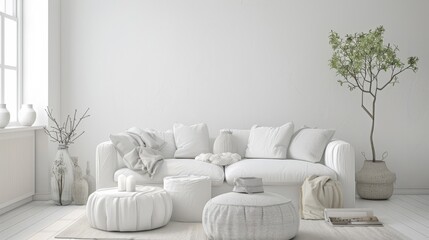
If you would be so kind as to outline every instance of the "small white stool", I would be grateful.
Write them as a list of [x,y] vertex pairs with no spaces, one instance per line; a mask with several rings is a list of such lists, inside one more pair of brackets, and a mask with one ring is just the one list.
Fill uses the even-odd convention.
[[172,211],[172,202],[170,196],[165,190],[159,187],[143,186],[136,186],[136,192],[120,192],[115,188],[110,188],[100,189],[96,191],[89,196],[86,208],[86,213],[91,227],[107,231],[136,231],[149,230],[161,227],[167,224],[170,219]]
[[164,177],[164,189],[170,194],[173,204],[173,210],[171,219],[172,221],[187,222],[202,222],[202,212],[206,203],[211,199],[211,181],[209,177],[203,176],[184,175],[180,176]]

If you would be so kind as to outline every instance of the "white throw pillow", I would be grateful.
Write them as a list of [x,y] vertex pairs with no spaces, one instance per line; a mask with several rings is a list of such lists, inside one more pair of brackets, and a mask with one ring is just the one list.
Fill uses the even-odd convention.
[[208,129],[206,123],[197,124],[190,126],[186,126],[182,124],[174,124],[173,129],[175,142],[177,149],[174,155],[175,158],[194,158],[202,153],[206,153],[210,152],[210,146]]
[[248,145],[245,156],[247,158],[266,158],[285,159],[287,155],[287,150],[292,136],[294,131],[294,126],[292,122],[290,122],[280,127],[263,127],[255,125],[251,128],[249,138]]
[[335,132],[335,130],[322,129],[304,128],[296,132],[292,138],[291,143],[289,147],[288,158],[307,161],[312,162],[319,162],[323,155],[325,148],[332,138]]

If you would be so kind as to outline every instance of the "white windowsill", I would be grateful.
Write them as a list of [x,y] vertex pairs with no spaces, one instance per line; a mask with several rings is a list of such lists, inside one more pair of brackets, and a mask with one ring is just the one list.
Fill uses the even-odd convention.
[[10,126],[0,129],[0,133],[9,133],[16,132],[29,131],[33,131],[43,129],[43,126],[13,126]]

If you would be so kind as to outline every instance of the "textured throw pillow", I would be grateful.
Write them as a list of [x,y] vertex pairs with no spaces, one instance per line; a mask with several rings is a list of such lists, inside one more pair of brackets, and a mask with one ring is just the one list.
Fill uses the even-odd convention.
[[175,142],[177,149],[174,155],[175,158],[194,158],[202,153],[206,153],[210,152],[210,146],[208,129],[206,124],[202,123],[190,126],[188,126],[181,124],[174,124],[173,129]]
[[312,162],[319,162],[323,155],[325,148],[332,138],[336,130],[306,128],[304,128],[297,131],[294,135],[292,139],[289,147],[288,158],[293,159],[302,160]]
[[294,126],[292,122],[291,122],[279,127],[263,127],[255,125],[251,128],[249,138],[248,145],[245,156],[247,158],[264,158],[285,159],[287,154],[287,150],[292,136],[294,131]]

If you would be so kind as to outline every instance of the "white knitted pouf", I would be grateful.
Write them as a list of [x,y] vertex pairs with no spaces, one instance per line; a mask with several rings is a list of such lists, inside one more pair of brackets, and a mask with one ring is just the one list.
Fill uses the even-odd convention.
[[172,221],[187,222],[201,222],[203,209],[205,205],[211,198],[211,182],[209,177],[205,176],[180,176],[164,177],[164,189],[170,194],[173,204]]
[[209,201],[204,208],[202,224],[205,232],[209,239],[237,240],[254,239],[258,239],[263,240],[267,239],[274,240],[281,240],[293,238],[297,233],[299,226],[299,217],[297,211],[293,205],[291,200],[287,199],[280,195],[273,193],[244,194],[231,192],[217,196]]
[[108,231],[137,231],[148,230],[161,227],[167,224],[171,218],[172,208],[172,202],[168,193],[163,189],[158,187],[142,186],[136,186],[136,192],[120,192],[115,188],[110,188],[100,189],[96,191],[89,196],[86,208],[86,212],[90,225],[95,228]]

